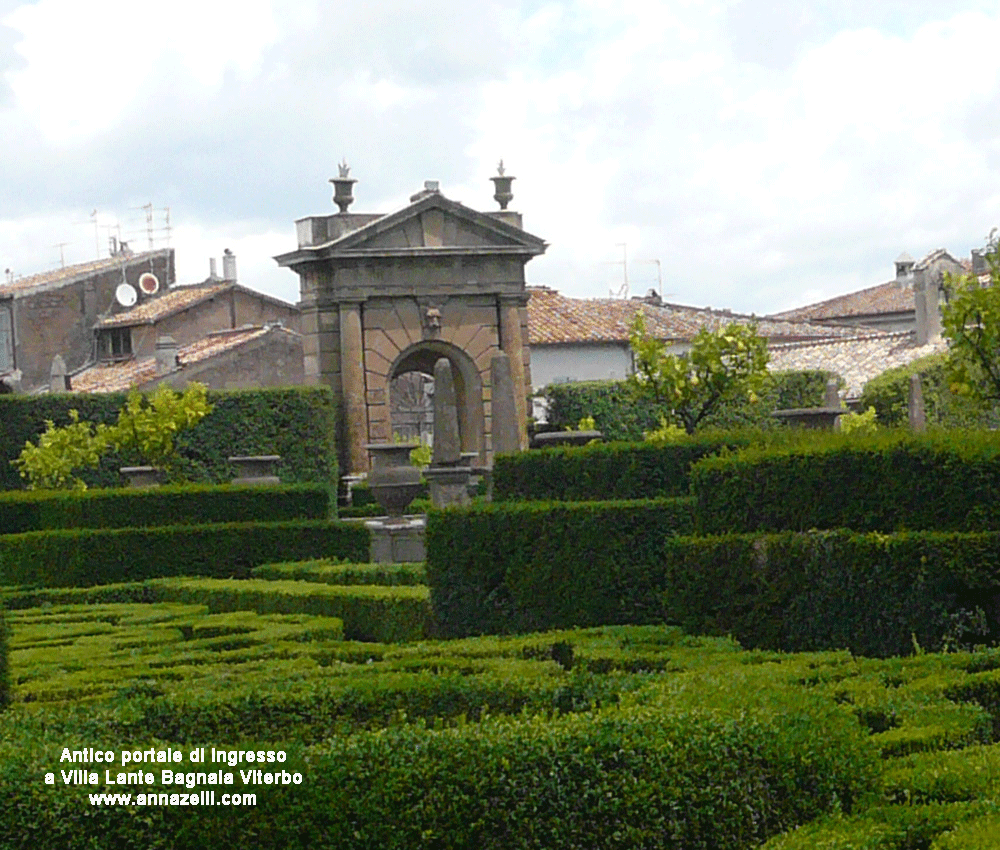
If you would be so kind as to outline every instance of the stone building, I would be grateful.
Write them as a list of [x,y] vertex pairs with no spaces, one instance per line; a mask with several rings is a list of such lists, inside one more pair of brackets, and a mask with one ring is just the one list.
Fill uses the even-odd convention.
[[146,274],[155,277],[158,287],[170,287],[175,279],[174,252],[170,248],[134,254],[123,248],[112,256],[91,262],[72,265],[49,272],[15,279],[9,276],[0,283],[0,377],[4,376],[22,392],[31,392],[48,386],[53,357],[60,354],[69,370],[78,369],[95,358],[95,325],[117,306],[116,293],[123,284],[140,293],[139,278]]
[[500,210],[480,213],[444,196],[432,180],[403,209],[387,214],[348,214],[353,182],[345,165],[333,182],[339,213],[305,217],[296,222],[298,247],[274,259],[297,272],[300,278],[305,381],[330,384],[342,408],[341,469],[348,474],[367,473],[369,465],[366,443],[391,440],[390,392],[393,380],[410,371],[432,376],[437,358],[450,360],[456,388],[462,451],[477,454],[480,463],[490,463],[491,358],[502,350],[510,356],[520,423],[522,445],[526,445],[526,414],[531,383],[524,268],[529,259],[545,251],[546,242],[522,229],[521,215],[506,210],[511,178],[501,173],[494,178]]

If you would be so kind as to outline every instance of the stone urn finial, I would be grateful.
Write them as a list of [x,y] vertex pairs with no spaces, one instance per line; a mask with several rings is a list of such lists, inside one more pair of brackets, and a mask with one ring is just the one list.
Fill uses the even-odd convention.
[[333,201],[339,208],[339,213],[346,213],[349,206],[354,200],[352,189],[354,183],[359,182],[355,179],[349,177],[350,169],[345,160],[338,165],[338,177],[329,179],[334,186],[334,194]]
[[490,178],[494,182],[495,190],[494,198],[500,206],[501,210],[506,210],[509,203],[513,198],[512,190],[512,181],[517,178],[513,176],[506,175],[502,158],[498,164],[498,174]]

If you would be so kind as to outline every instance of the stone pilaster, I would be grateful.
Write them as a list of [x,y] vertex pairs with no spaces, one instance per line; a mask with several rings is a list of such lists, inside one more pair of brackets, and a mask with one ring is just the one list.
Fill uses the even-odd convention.
[[524,342],[522,338],[521,310],[526,304],[526,296],[499,296],[500,349],[509,356],[512,380],[514,387],[515,403],[518,422],[518,439],[521,450],[525,450],[528,444],[527,437],[527,418],[526,407],[527,389],[525,380],[524,357]]
[[340,302],[340,354],[344,432],[347,444],[345,455],[349,468],[343,471],[349,474],[366,473],[369,466],[366,445],[368,441],[367,426],[368,422],[364,366],[364,352],[362,330],[361,302]]

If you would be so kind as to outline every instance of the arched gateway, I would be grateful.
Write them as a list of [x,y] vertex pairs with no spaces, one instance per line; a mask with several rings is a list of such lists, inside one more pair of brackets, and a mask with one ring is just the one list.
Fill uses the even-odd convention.
[[409,206],[388,215],[348,214],[353,181],[344,167],[333,181],[340,213],[297,220],[298,249],[275,258],[280,265],[292,268],[300,277],[305,377],[308,382],[330,384],[343,412],[340,434],[341,471],[350,475],[369,471],[366,443],[391,440],[390,385],[394,378],[409,372],[432,374],[436,359],[446,357],[453,366],[463,452],[477,452],[482,463],[490,463],[490,362],[501,350],[510,356],[523,448],[526,444],[527,393],[530,383],[524,265],[546,249],[544,241],[522,230],[520,214],[505,210],[508,198],[496,184],[502,210],[482,214],[443,196],[433,181],[411,198]]

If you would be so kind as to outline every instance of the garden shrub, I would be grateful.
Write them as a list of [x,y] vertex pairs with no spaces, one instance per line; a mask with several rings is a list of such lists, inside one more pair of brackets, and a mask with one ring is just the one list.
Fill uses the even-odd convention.
[[16,491],[0,492],[0,535],[30,531],[64,528],[104,528],[135,527],[222,522],[277,521],[300,519],[328,519],[333,505],[328,486],[314,485],[283,485],[263,487],[220,485],[174,485],[152,488],[97,489],[82,491]]
[[429,594],[425,587],[359,585],[338,586],[309,582],[250,579],[243,580],[181,579],[152,582],[152,594],[156,600],[206,604],[211,612],[241,611],[250,610],[260,613],[314,614],[343,620],[345,637],[350,640],[385,642],[416,640],[429,636],[433,631]]
[[219,523],[207,525],[183,525],[146,528],[50,530],[0,536],[0,585],[35,585],[55,587],[85,586],[164,576],[197,575],[224,577],[248,575],[249,568],[283,559],[304,559],[335,556],[359,561],[368,560],[369,531],[360,525],[326,520],[301,520],[271,523]]
[[4,710],[10,702],[11,694],[10,690],[11,686],[8,654],[9,650],[8,644],[9,640],[8,628],[3,605],[0,601],[0,713]]
[[295,580],[338,585],[421,585],[426,583],[426,571],[424,565],[419,563],[388,564],[370,563],[336,563],[330,560],[316,560],[262,565],[250,571],[254,578],[273,580]]
[[697,513],[700,531],[707,533],[825,529],[843,527],[861,531],[1000,529],[1000,439],[991,431],[948,431],[917,435],[900,430],[860,437],[826,432],[810,435],[799,444],[751,446],[729,455],[703,459],[691,469],[692,490],[698,501]]
[[[983,606],[994,612],[1000,600],[1000,534],[912,532],[887,535],[843,531],[667,538],[664,542],[664,568],[659,577],[665,619],[695,634],[732,635],[745,646],[796,652],[847,648],[856,654],[880,657],[909,654],[917,646],[934,652],[951,638],[955,613]],[[1000,621],[994,615],[986,624],[986,632],[972,637],[976,643],[990,644],[1000,640]]]
[[660,623],[664,540],[671,535],[690,532],[693,525],[690,498],[607,502],[513,502],[429,512],[426,537],[428,582],[436,616],[443,633],[450,636],[620,623]]
[[947,366],[948,352],[942,352],[917,359],[908,364],[887,370],[866,383],[860,397],[860,406],[864,409],[874,407],[879,425],[891,427],[908,426],[909,416],[908,412],[910,379],[915,373],[920,375],[926,421],[928,425],[955,428],[986,426],[995,427],[999,421],[996,410],[985,409],[968,398],[951,392]]
[[[665,406],[637,399],[625,381],[594,381],[590,382],[572,382],[549,385],[542,391],[548,406],[546,430],[560,430],[575,426],[582,418],[591,417],[606,441],[640,441],[645,433],[658,427],[660,418],[668,412]],[[727,429],[750,427],[765,428],[777,427],[770,414],[777,409],[821,406],[827,381],[836,375],[823,369],[769,373],[764,380],[764,386],[756,403],[742,400],[726,404],[705,422],[706,428]]]
[[[100,746],[106,736],[47,732],[29,747],[8,748],[0,762],[0,819],[17,848],[43,849],[72,846],[201,848],[224,834],[233,846],[407,850],[422,846],[492,850],[679,846],[738,850],[837,808],[852,811],[874,781],[876,765],[855,724],[838,710],[803,696],[774,699],[774,706],[754,707],[752,694],[741,710],[633,708],[550,716],[502,717],[437,729],[411,724],[329,738],[321,744],[290,751],[289,763],[305,773],[302,785],[241,788],[258,792],[255,808],[199,808],[196,815],[181,807],[110,808],[96,819],[82,789],[23,781],[25,776],[41,776],[61,746],[74,746],[78,736]],[[139,712],[155,711],[156,698],[139,701]],[[239,736],[240,745],[253,746],[253,739]]]
[[[293,387],[207,392],[207,399],[214,409],[195,426],[179,434],[176,441],[178,460],[176,474],[190,481],[215,484],[229,482],[236,474],[226,459],[230,456],[275,454],[282,456],[276,472],[284,483],[318,483],[333,487],[337,480],[336,405],[329,387]],[[93,394],[84,393],[35,396],[0,395],[0,418],[7,428],[0,432],[0,489],[22,489],[23,482],[9,461],[19,456],[27,441],[35,441],[44,429],[46,420],[51,420],[58,426],[70,423],[69,410],[77,409],[81,421],[113,425],[128,396],[124,393]],[[108,453],[97,469],[83,471],[80,476],[90,487],[114,487],[120,483],[119,467],[138,464],[140,457]]]

